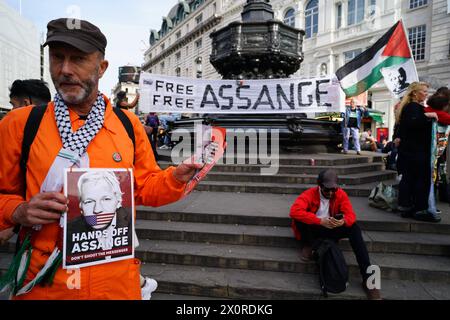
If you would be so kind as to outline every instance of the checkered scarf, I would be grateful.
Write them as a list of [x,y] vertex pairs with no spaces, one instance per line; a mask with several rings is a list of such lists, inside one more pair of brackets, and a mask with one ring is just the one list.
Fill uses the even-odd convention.
[[68,108],[59,94],[57,93],[54,100],[56,122],[63,144],[63,149],[73,151],[81,157],[86,151],[89,144],[103,126],[106,106],[105,101],[102,94],[99,91],[97,99],[90,112],[84,125],[80,129],[73,133]]

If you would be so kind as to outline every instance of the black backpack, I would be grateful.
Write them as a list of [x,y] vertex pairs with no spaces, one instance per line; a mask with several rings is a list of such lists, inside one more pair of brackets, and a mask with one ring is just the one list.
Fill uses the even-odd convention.
[[313,255],[318,265],[320,285],[323,294],[326,298],[328,296],[327,292],[334,293],[340,293],[346,290],[349,277],[348,268],[344,257],[336,242],[329,239],[319,239],[313,246]]

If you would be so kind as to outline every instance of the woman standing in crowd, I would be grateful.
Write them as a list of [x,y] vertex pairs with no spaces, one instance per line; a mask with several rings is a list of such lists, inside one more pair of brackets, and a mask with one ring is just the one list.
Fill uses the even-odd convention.
[[440,218],[428,212],[428,199],[431,180],[431,147],[432,119],[437,119],[437,114],[433,112],[429,113],[424,110],[424,103],[428,95],[428,84],[421,82],[414,82],[409,87],[398,108],[396,120],[399,126],[398,131],[398,136],[400,140],[399,151],[399,161],[402,167],[402,177],[399,187],[399,209],[402,213],[402,217],[413,217],[418,220],[434,222],[439,222]]

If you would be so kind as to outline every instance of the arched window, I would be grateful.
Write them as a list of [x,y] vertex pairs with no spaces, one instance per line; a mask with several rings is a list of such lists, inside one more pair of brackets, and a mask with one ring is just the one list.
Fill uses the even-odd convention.
[[192,2],[191,5],[191,11],[193,11],[197,9],[200,5],[204,3],[204,0],[196,0]]
[[178,66],[175,70],[175,72],[177,77],[181,77],[181,68],[179,67]]
[[305,26],[306,38],[309,38],[317,34],[318,30],[318,0],[310,0],[306,6],[305,13]]
[[286,12],[286,13],[284,17],[284,23],[292,27],[295,27],[295,10],[291,8]]
[[184,0],[180,0],[179,3],[175,19],[175,24],[177,24],[183,21],[190,12],[190,8],[186,1]]
[[155,30],[150,30],[150,36],[149,43],[150,41],[150,46],[153,46],[159,39],[159,35],[157,31]]

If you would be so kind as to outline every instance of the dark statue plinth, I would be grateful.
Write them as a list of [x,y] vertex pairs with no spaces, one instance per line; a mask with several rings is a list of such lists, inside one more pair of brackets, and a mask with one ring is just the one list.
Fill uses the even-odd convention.
[[[298,70],[303,60],[303,52],[302,48],[304,31],[289,26],[280,21],[274,20],[274,14],[269,1],[248,0],[241,15],[243,21],[231,23],[227,26],[211,34],[212,42],[212,53],[210,57],[210,62],[223,77],[223,79],[241,80],[250,79],[266,79],[287,78]],[[253,114],[217,115],[205,115],[201,118],[177,121],[175,127],[193,128],[192,121],[201,120],[207,123],[229,129],[264,129],[269,130],[278,128],[280,135],[280,146],[285,149],[300,149],[305,152],[323,152],[335,150],[340,140],[340,129],[336,122],[307,119],[305,114],[273,114],[267,115]]]
[[224,79],[261,79],[284,78],[288,77],[299,69],[303,58],[302,45],[305,32],[299,29],[293,28],[279,21],[274,20],[274,15],[270,3],[262,1],[248,1],[242,14],[242,22],[234,22],[223,28],[211,34],[212,42],[212,53],[209,60]]

